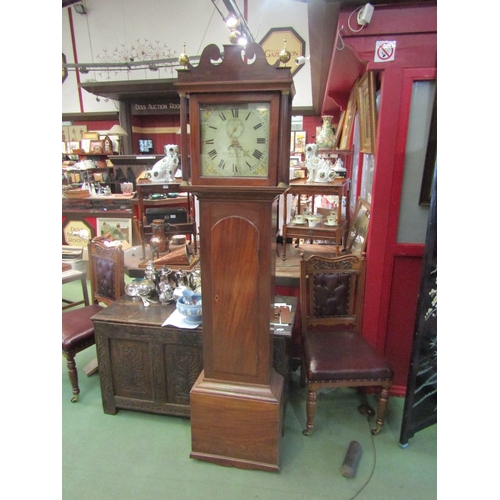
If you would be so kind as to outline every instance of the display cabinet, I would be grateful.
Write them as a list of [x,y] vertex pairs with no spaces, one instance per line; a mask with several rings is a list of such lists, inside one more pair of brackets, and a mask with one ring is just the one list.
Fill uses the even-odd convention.
[[[345,239],[349,225],[350,186],[351,182],[350,179],[337,177],[333,181],[326,183],[318,183],[310,182],[306,179],[301,179],[290,181],[289,187],[285,193],[283,205],[283,218],[282,233],[283,241],[282,260],[286,260],[286,251],[287,239],[324,240],[332,242],[336,253],[338,255],[340,247],[345,244]],[[326,225],[323,219],[313,227],[309,227],[307,221],[301,224],[294,223],[293,220],[287,221],[288,207],[288,194],[298,197],[297,209],[297,213],[301,214],[301,206],[300,199],[301,195],[312,196],[311,212],[315,212],[314,201],[314,195],[333,195],[338,197],[337,214],[337,225],[333,226]],[[342,210],[343,205],[346,209]]]

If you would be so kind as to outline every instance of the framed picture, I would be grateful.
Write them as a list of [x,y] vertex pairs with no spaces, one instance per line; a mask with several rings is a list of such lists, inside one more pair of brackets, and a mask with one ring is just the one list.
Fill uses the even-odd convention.
[[301,153],[305,151],[306,139],[306,131],[296,131],[295,134],[295,144],[294,151],[297,153]]
[[91,140],[89,139],[82,139],[80,142],[80,147],[85,153],[89,153],[90,151],[90,144]]
[[80,142],[78,141],[71,141],[67,144],[69,144],[69,146],[67,149],[67,154],[72,154],[74,150],[76,150],[80,149]]
[[290,166],[299,166],[301,161],[301,155],[294,155],[290,156]]
[[83,134],[83,138],[86,139],[92,139],[96,140],[99,139],[99,133],[97,132],[84,132]]
[[339,149],[347,150],[350,146],[354,120],[356,112],[357,94],[357,86],[358,82],[356,82],[351,91],[347,107],[345,113],[341,136],[339,144]]
[[295,150],[295,132],[292,131],[291,133],[290,148],[290,152],[294,152]]
[[69,126],[62,126],[62,142],[68,142],[69,140],[70,133],[69,132]]
[[334,149],[335,149],[339,148],[339,144],[341,135],[342,133],[345,116],[345,111],[342,111],[338,122],[335,134],[334,141]]
[[360,152],[368,154],[375,154],[376,124],[377,122],[375,96],[375,76],[372,71],[368,71],[361,78],[357,87],[357,99],[360,133]]
[[71,125],[73,126],[69,126],[69,141],[79,141],[84,138],[83,135],[87,130],[87,126],[85,125]]
[[369,224],[370,212],[370,205],[364,198],[358,198],[357,206],[354,218],[351,224],[347,238],[346,244],[346,248],[349,253],[360,255],[365,252],[366,248]]
[[104,145],[102,140],[90,140],[90,144],[89,153],[100,154],[98,153],[103,153],[104,149]]
[[111,233],[112,238],[115,240],[125,241],[131,245],[132,243],[132,219],[119,218],[115,219],[107,218],[96,218],[97,232],[97,236],[107,235],[105,234]]

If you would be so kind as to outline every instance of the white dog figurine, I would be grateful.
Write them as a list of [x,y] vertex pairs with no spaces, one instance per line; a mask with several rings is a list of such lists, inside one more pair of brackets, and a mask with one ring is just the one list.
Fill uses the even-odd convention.
[[305,150],[305,162],[308,173],[308,178],[307,183],[317,182],[322,183],[332,181],[337,175],[330,161],[317,157],[317,145],[312,143],[313,144],[307,144]]
[[160,160],[154,165],[149,173],[152,182],[174,182],[174,176],[179,166],[178,149],[177,145],[170,144],[164,146],[165,157]]

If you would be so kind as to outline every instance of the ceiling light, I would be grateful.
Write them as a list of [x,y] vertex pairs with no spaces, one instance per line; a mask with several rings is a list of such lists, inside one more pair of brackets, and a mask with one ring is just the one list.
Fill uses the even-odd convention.
[[231,15],[225,19],[225,21],[227,26],[230,30],[234,30],[240,23],[239,19]]
[[246,38],[245,34],[242,34],[238,39],[238,45],[245,47],[247,47],[246,46],[248,42],[247,38]]

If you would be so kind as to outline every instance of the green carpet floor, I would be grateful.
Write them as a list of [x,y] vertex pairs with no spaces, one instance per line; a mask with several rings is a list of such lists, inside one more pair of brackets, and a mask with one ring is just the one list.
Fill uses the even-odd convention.
[[[277,473],[229,468],[189,458],[191,439],[189,419],[121,410],[115,416],[103,413],[98,373],[87,378],[82,368],[96,356],[95,346],[77,355],[81,393],[79,402],[71,404],[71,390],[64,358],[62,364],[62,499],[67,500],[170,500],[251,500],[347,500],[352,498],[375,500],[391,499],[424,500],[437,498],[437,425],[424,429],[411,438],[408,448],[402,449],[398,444],[403,412],[404,398],[391,397],[385,427],[379,436],[371,437],[368,420],[357,411],[361,398],[353,388],[319,392],[315,431],[311,437],[302,436],[302,430],[305,424],[305,389],[299,387],[299,373],[294,373],[286,412],[284,436],[281,443],[281,471]],[[349,479],[341,475],[341,467],[351,440],[359,441],[363,450],[356,477]],[[77,283],[63,286],[64,297],[81,295],[81,289]],[[368,402],[375,408],[375,399],[368,395]]]

